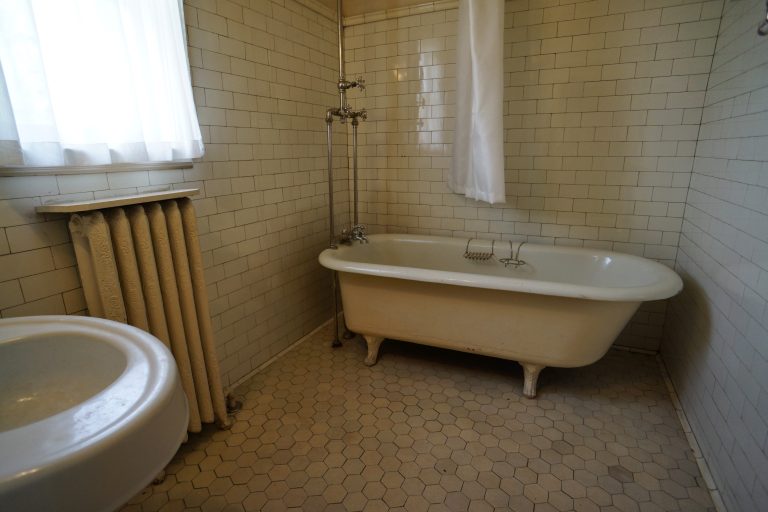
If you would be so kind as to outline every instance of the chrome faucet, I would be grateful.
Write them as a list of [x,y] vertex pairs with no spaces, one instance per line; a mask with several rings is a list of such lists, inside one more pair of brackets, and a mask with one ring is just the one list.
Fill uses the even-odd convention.
[[361,224],[357,224],[352,226],[350,234],[351,239],[363,243],[368,243],[368,240],[365,226]]
[[359,224],[357,224],[348,229],[347,228],[343,229],[341,235],[339,239],[340,244],[350,245],[356,241],[362,243],[368,243],[368,240],[366,232],[366,226]]

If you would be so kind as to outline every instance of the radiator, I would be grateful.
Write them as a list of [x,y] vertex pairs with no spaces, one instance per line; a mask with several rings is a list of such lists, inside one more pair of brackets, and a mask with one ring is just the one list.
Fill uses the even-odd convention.
[[90,315],[126,323],[150,332],[168,346],[174,356],[189,404],[190,414],[188,431],[199,432],[203,423],[217,423],[224,428],[229,424],[211,323],[194,210],[190,199],[182,198],[75,214],[71,216],[69,225],[86,302]]

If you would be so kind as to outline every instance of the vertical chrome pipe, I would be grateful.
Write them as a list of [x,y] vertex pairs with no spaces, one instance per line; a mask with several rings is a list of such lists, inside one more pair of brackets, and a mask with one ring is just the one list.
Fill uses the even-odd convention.
[[[345,79],[344,50],[344,36],[342,12],[342,0],[337,0],[337,18],[338,40],[339,68],[339,84],[343,83]],[[344,111],[346,107],[346,90],[341,86],[339,87],[340,101],[340,110]]]
[[[333,249],[337,247],[335,242],[334,213],[333,187],[334,181],[333,177],[332,144],[332,127],[333,117],[330,111],[326,115],[327,135],[328,175],[329,191],[328,195],[329,205],[329,247]],[[331,291],[333,299],[334,329],[334,334],[332,342],[332,347],[337,347],[341,346],[341,342],[339,338],[339,309],[337,287],[337,275],[336,271],[332,271],[332,276]]]
[[352,131],[353,135],[352,139],[353,145],[353,192],[354,208],[353,225],[355,226],[359,225],[359,201],[358,190],[359,188],[358,181],[358,126],[359,122],[357,117],[352,118]]
[[327,134],[327,154],[328,176],[329,223],[329,248],[336,248],[335,238],[334,215],[333,165],[332,156],[332,127],[333,117],[329,112],[326,116]]
[[344,55],[343,27],[342,12],[342,0],[337,0],[337,8],[338,42],[339,68],[339,80],[345,80]]

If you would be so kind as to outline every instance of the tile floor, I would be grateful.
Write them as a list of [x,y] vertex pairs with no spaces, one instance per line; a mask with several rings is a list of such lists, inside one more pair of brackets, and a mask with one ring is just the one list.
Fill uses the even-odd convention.
[[123,511],[227,510],[450,511],[699,511],[714,510],[654,357],[613,350],[597,364],[581,369],[545,369],[540,378],[538,400],[522,397],[522,371],[517,363],[386,340],[376,367],[363,366],[364,342],[360,339],[347,341],[341,349],[330,349],[330,327],[326,327],[235,390],[245,403],[230,431],[211,429],[192,437],[170,464],[165,482],[142,491]]

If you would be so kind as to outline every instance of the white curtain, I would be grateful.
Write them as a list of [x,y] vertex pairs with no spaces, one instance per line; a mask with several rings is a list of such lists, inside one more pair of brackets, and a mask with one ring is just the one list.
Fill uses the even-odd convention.
[[[173,161],[195,158],[203,155],[203,145],[193,100],[186,49],[182,8],[179,0],[0,0],[0,141],[17,141],[25,166],[93,165]],[[0,157],[14,163],[6,142]]]
[[454,192],[461,193],[470,198],[491,203],[505,203],[504,159],[503,148],[503,44],[504,0],[460,0],[459,4],[456,67],[457,82],[456,105],[456,121],[452,165],[449,177],[449,186]]

